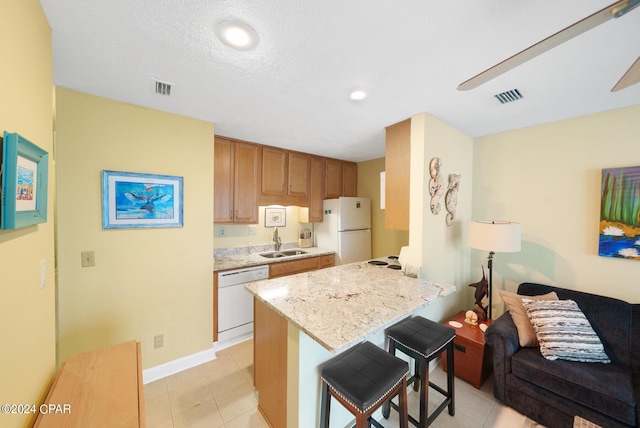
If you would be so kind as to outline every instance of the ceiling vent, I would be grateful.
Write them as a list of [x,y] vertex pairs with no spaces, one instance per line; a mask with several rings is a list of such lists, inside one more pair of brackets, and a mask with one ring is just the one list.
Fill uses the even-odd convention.
[[154,92],[159,95],[165,96],[169,96],[171,95],[171,91],[173,84],[168,82],[164,82],[156,79],[154,79],[155,87]]
[[523,98],[523,96],[519,89],[513,89],[508,91],[507,91],[494,95],[494,96],[501,104],[505,104],[511,102],[516,101]]

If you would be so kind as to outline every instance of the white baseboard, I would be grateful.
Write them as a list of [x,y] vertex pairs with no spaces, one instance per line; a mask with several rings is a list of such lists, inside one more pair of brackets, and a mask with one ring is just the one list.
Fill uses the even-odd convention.
[[251,331],[235,337],[220,339],[221,335],[219,333],[219,340],[213,344],[213,348],[215,352],[217,352],[240,343],[244,342],[253,338],[253,332]]
[[199,365],[216,359],[215,350],[213,348],[190,355],[144,370],[143,371],[143,383],[146,384]]

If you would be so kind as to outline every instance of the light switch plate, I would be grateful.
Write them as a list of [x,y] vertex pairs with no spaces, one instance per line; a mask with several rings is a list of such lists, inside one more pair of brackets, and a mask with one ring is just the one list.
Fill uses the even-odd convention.
[[83,251],[82,253],[81,251],[82,263],[82,267],[91,267],[95,266],[95,251]]

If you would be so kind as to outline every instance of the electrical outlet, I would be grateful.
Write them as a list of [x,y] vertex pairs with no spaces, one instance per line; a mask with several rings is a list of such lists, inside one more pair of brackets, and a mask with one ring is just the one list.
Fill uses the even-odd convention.
[[162,334],[154,336],[154,349],[162,348],[163,346],[163,335]]
[[82,253],[81,251],[82,263],[82,267],[91,267],[95,266],[95,251],[83,251]]
[[248,235],[251,236],[255,236],[256,234],[257,227],[255,225],[252,225],[248,226]]
[[222,237],[226,236],[226,228],[224,227],[219,227],[219,236]]

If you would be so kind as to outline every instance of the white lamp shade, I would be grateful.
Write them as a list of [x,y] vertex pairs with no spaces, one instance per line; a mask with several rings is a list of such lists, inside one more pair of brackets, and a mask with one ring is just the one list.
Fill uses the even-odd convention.
[[492,252],[519,252],[521,249],[521,227],[520,223],[505,221],[473,221],[469,223],[468,238],[468,245],[473,248]]

